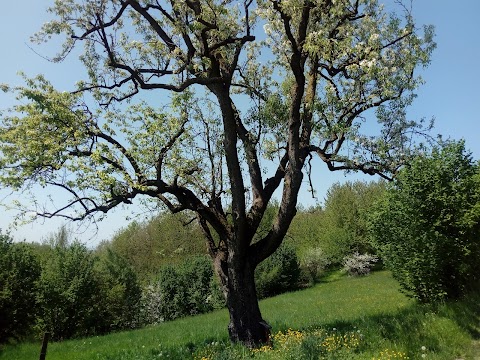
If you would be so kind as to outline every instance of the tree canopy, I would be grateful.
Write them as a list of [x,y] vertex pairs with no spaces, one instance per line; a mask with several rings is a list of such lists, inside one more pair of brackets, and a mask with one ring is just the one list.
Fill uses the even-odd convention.
[[[423,124],[408,120],[405,110],[415,96],[414,91],[422,82],[415,69],[429,63],[434,44],[432,26],[418,29],[408,8],[398,3],[398,13],[387,13],[376,0],[257,0],[231,1],[207,0],[167,1],[109,0],[83,1],[57,1],[49,10],[54,16],[32,40],[42,43],[57,35],[64,37],[63,48],[52,60],[61,62],[74,48],[84,45],[80,57],[87,74],[70,92],[57,91],[45,77],[25,78],[27,85],[9,89],[17,93],[19,101],[11,113],[3,116],[0,132],[0,182],[17,190],[31,189],[35,198],[35,184],[61,191],[63,203],[33,203],[35,214],[48,217],[57,216],[80,220],[104,214],[121,204],[127,204],[140,197],[161,203],[173,212],[189,210],[195,213],[203,230],[230,309],[232,339],[249,343],[261,341],[263,334],[253,281],[255,266],[272,254],[281,243],[294,216],[304,171],[311,176],[310,159],[316,155],[332,170],[355,170],[388,178],[406,162],[411,153],[413,135],[424,130]],[[258,239],[255,235],[268,204],[277,188],[281,192],[278,210],[269,230]],[[376,115],[377,125],[364,127]]]

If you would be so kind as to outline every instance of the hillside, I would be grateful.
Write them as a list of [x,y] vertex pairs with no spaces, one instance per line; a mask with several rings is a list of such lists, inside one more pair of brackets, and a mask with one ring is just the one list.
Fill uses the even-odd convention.
[[[403,354],[411,359],[422,358],[422,354],[431,359],[473,359],[472,339],[479,334],[480,312],[478,308],[478,295],[462,302],[452,303],[435,308],[420,306],[400,293],[397,284],[388,272],[376,272],[369,276],[356,278],[337,276],[312,288],[279,296],[261,301],[261,307],[265,317],[273,324],[274,349],[264,349],[255,353],[254,357],[261,359],[283,359],[294,354],[308,356],[310,344],[317,344],[313,349],[324,349],[325,358],[348,359],[389,359]],[[228,313],[224,310],[212,313],[186,318],[139,330],[49,344],[47,360],[85,360],[89,359],[110,360],[123,360],[168,358],[181,359],[196,358],[213,359],[217,357],[232,359],[249,357],[253,355],[248,349],[230,346],[227,331]],[[7,347],[0,354],[0,359],[17,360],[37,359],[40,348],[39,342]],[[322,348],[328,339],[337,341],[337,347]],[[348,337],[356,340],[341,340]]]

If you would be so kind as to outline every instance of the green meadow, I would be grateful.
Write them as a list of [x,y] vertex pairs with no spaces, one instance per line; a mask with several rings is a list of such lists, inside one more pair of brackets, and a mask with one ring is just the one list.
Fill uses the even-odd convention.
[[[479,350],[475,339],[480,335],[480,296],[473,294],[460,301],[434,306],[421,305],[403,295],[389,272],[379,271],[365,277],[348,277],[335,274],[313,288],[277,296],[260,302],[264,316],[272,325],[272,343],[259,349],[251,350],[229,343],[227,331],[228,315],[226,310],[185,318],[138,330],[116,333],[104,336],[49,343],[46,360],[85,360],[90,359],[109,360],[184,359],[241,359],[245,358],[268,359],[395,359],[399,358],[420,359],[476,359],[475,354]],[[0,359],[17,360],[38,359],[40,351],[40,342],[9,345],[1,350]]]

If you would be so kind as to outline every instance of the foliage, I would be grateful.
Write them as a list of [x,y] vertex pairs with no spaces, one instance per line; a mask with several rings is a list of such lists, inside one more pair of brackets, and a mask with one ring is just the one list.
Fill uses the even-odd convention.
[[173,261],[176,265],[166,264],[162,266],[157,274],[156,280],[152,280],[142,289],[141,302],[141,319],[144,324],[158,324],[163,322],[190,315],[194,315],[207,312],[225,307],[225,299],[220,290],[220,286],[218,281],[213,275],[212,266],[206,257],[195,256],[185,259],[183,254],[179,254],[180,259],[173,257]]
[[1,342],[5,342],[9,337],[20,338],[25,335],[49,331],[55,340],[81,336],[105,333],[117,330],[141,326],[139,315],[139,305],[141,294],[141,289],[134,272],[124,259],[110,250],[104,252],[98,257],[84,245],[76,241],[71,242],[67,227],[62,227],[46,244],[15,243],[6,235],[0,234],[1,246],[0,272],[1,288],[0,305]]
[[174,264],[183,262],[187,258],[200,254],[205,251],[204,239],[199,226],[195,223],[186,224],[191,220],[192,216],[187,213],[173,214],[163,213],[143,222],[139,222],[133,221],[126,227],[118,231],[111,240],[102,244],[102,247],[108,248],[125,258],[135,271],[140,280],[144,282],[148,282],[158,273],[158,269],[167,264]]
[[40,265],[38,260],[26,245],[21,243],[13,243],[8,233],[5,234],[0,231],[0,344],[5,342],[11,338],[20,339],[31,332],[31,328],[35,321],[37,306],[35,297],[36,283],[40,275]]
[[330,263],[324,251],[321,248],[317,247],[309,249],[303,253],[300,262],[301,269],[305,271],[309,275],[310,281],[314,283],[318,281],[320,276],[321,276],[326,268]]
[[[99,305],[100,308],[97,323],[97,331],[103,333],[123,329],[135,328],[141,325],[140,312],[141,288],[136,275],[132,268],[123,257],[108,249],[105,255],[97,261],[95,270],[96,276],[99,280],[99,288],[101,299]],[[105,325],[103,329],[98,329],[101,323]]]
[[100,288],[98,281],[94,273],[94,264],[95,260],[91,251],[84,245],[76,241],[71,244],[65,244],[59,243],[55,244],[50,258],[43,268],[38,284],[37,300],[39,308],[37,323],[39,330],[43,332],[48,331],[55,340],[96,334],[95,328],[98,320],[98,313],[101,296],[99,292]]
[[431,154],[419,157],[406,169],[401,172],[396,181],[373,213],[371,229],[373,238],[385,263],[390,267],[404,289],[423,302],[433,301],[460,296],[474,283],[479,281],[480,233],[480,166],[474,163],[463,142],[447,142],[438,147],[434,148]]
[[50,240],[48,256],[43,258],[41,275],[39,279],[36,293],[38,308],[38,314],[36,324],[37,330],[43,332],[48,331],[55,340],[105,333],[118,330],[137,327],[141,325],[139,317],[139,303],[141,295],[141,289],[134,271],[122,257],[108,249],[103,251],[94,252],[78,241],[71,241],[69,232],[67,227],[63,226]]
[[162,267],[158,276],[158,280],[144,288],[143,303],[143,315],[146,323],[156,323],[171,320],[189,315],[193,315],[207,312],[213,310],[214,304],[210,300],[216,296],[215,291],[219,290],[212,286],[213,270],[211,265],[206,257],[195,257],[176,265],[166,265]]
[[343,265],[343,269],[351,276],[361,276],[368,275],[375,264],[378,260],[378,257],[370,254],[360,254],[357,252],[353,254],[344,258]]
[[371,182],[369,183],[357,181],[356,182],[336,183],[328,190],[325,202],[324,218],[323,219],[324,229],[323,240],[333,263],[341,264],[345,256],[348,256],[357,252],[359,253],[372,252],[372,248],[369,242],[367,220],[369,211],[373,204],[382,194],[385,190],[385,182]]
[[293,239],[292,243],[297,247],[300,258],[306,257],[308,252],[316,252],[315,248],[320,248],[326,262],[333,265],[342,265],[344,257],[351,255],[356,252],[363,253],[367,252],[374,253],[368,234],[368,214],[372,206],[382,195],[386,187],[385,182],[364,182],[360,181],[333,184],[327,191],[324,209],[318,207],[299,211],[288,233]]
[[320,243],[323,228],[325,225],[323,217],[323,210],[321,206],[317,205],[317,206],[305,209],[300,206],[294,219],[290,227],[285,241],[290,243],[296,247],[300,259],[302,257],[304,252],[312,248],[319,247],[323,247],[324,244]]
[[257,267],[255,274],[255,280],[258,296],[261,298],[267,297],[283,293],[288,291],[295,290],[298,286],[300,271],[298,259],[294,248],[287,243],[285,243],[277,249],[275,253]]

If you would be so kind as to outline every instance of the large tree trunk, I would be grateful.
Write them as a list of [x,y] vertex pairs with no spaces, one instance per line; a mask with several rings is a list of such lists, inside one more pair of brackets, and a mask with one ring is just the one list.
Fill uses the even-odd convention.
[[238,342],[250,347],[269,342],[270,328],[267,323],[263,320],[260,310],[254,280],[254,273],[255,267],[247,262],[241,261],[231,255],[227,261],[215,261],[215,267],[217,272],[220,276],[223,292],[225,296],[230,318],[230,322],[228,328],[231,341]]

